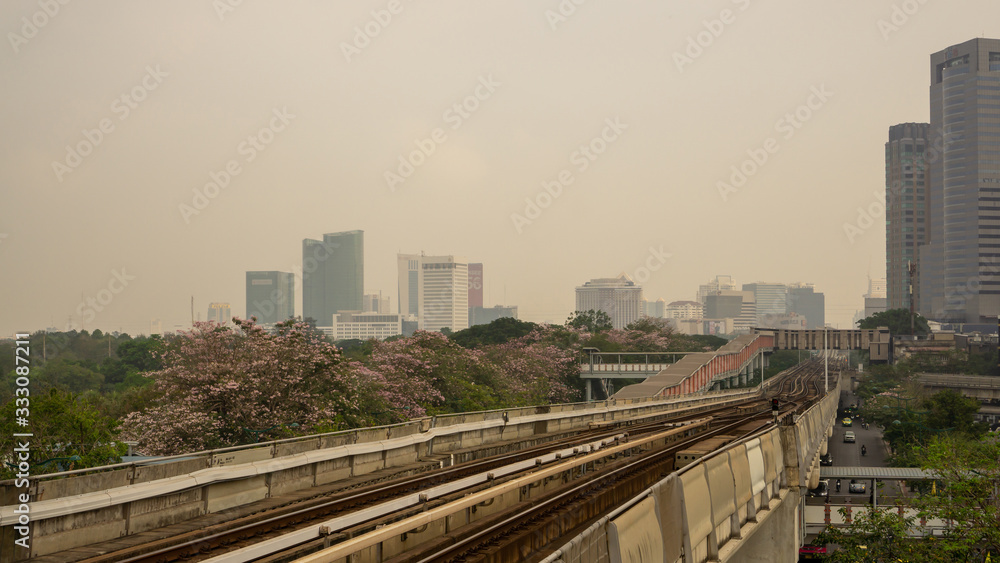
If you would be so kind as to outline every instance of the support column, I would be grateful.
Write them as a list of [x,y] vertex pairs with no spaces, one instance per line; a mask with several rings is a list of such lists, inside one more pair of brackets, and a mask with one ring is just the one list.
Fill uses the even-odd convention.
[[586,381],[586,395],[585,397],[587,402],[591,402],[593,394],[592,388],[593,384],[593,379],[588,378]]

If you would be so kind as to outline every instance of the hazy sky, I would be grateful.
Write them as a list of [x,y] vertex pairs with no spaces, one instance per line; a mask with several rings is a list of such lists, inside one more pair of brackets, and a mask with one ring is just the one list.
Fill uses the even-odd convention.
[[[826,296],[828,322],[847,328],[871,277],[884,278],[884,145],[890,124],[928,120],[929,54],[977,36],[1000,37],[1000,4],[994,0],[871,0],[833,4],[787,0],[644,1],[321,1],[207,0],[135,1],[3,0],[0,21],[7,44],[0,48],[0,195],[0,336],[54,326],[147,333],[151,318],[161,318],[164,330],[189,321],[191,295],[202,320],[211,301],[229,301],[236,316],[245,314],[244,271],[301,268],[301,239],[352,229],[365,230],[365,289],[391,294],[396,307],[396,252],[458,255],[485,263],[486,304],[518,305],[522,320],[562,322],[574,306],[574,287],[592,278],[627,272],[643,279],[646,299],[693,299],[698,285],[721,273],[738,281],[813,282]],[[750,172],[744,181],[734,176],[734,166]]]

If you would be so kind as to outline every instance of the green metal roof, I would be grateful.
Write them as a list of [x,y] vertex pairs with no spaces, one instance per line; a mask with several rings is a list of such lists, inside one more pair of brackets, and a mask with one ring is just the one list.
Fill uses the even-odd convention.
[[937,478],[937,473],[919,468],[914,468],[843,466],[820,466],[820,478],[877,479],[899,479],[922,480]]

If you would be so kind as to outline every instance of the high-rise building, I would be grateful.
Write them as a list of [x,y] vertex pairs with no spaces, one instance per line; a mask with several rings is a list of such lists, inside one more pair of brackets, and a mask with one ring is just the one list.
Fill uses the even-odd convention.
[[666,303],[664,299],[660,298],[655,301],[643,301],[644,312],[645,316],[656,318],[664,318],[666,315]]
[[705,296],[705,318],[717,320],[722,319],[734,319],[734,332],[748,332],[757,322],[757,309],[753,291],[717,290],[716,292]]
[[469,275],[468,284],[468,300],[470,308],[479,307],[483,307],[484,268],[482,263],[470,263],[468,266]]
[[889,139],[885,146],[886,276],[885,296],[889,308],[910,308],[910,264],[917,264],[919,247],[927,243],[929,211],[928,185],[929,179],[927,156],[931,146],[930,123],[905,123],[889,127]]
[[868,283],[868,292],[865,297],[879,298],[883,298],[887,297],[887,280],[884,278],[873,279],[869,278]]
[[382,296],[381,292],[378,293],[364,294],[363,299],[363,305],[362,312],[368,313],[390,314],[390,296]]
[[[886,279],[869,279],[869,287],[868,292],[863,296],[865,307],[863,314],[865,319],[877,313],[886,311],[888,307]],[[909,308],[908,299],[905,304],[894,308]]]
[[696,298],[698,302],[704,305],[706,296],[717,292],[721,290],[736,290],[736,284],[732,276],[724,275],[719,275],[706,284],[700,285]]
[[1000,39],[977,38],[931,54],[930,131],[942,137],[940,156],[926,157],[931,163],[929,188],[930,224],[929,243],[919,250],[919,305],[923,315],[934,321],[982,324],[993,324],[1000,309],[1000,102]]
[[676,319],[700,319],[704,317],[704,304],[694,301],[675,301],[668,304],[665,309],[665,317]]
[[398,276],[398,292],[397,296],[398,312],[405,316],[418,316],[419,312],[420,292],[420,255],[397,254]]
[[445,327],[455,332],[469,327],[468,284],[469,278],[468,265],[464,260],[451,256],[435,256],[399,254],[397,258],[398,264],[398,284],[399,314],[406,316],[415,315],[418,319],[418,325],[421,330],[439,331]]
[[742,289],[753,293],[756,304],[756,312],[758,321],[766,317],[772,317],[784,315],[787,311],[787,287],[785,284],[777,283],[755,282],[757,283],[743,284]]
[[825,327],[825,297],[823,293],[815,292],[813,284],[796,283],[788,285],[786,304],[788,313],[792,313],[806,318],[806,328],[810,329],[821,328]]
[[364,243],[363,230],[354,230],[345,232],[325,234],[322,240],[303,239],[303,317],[315,319],[317,326],[328,327],[332,325],[333,315],[340,311],[363,311],[364,265]]
[[583,312],[590,310],[603,311],[611,318],[613,328],[620,329],[640,318],[643,312],[642,299],[642,288],[636,284],[627,274],[623,273],[616,278],[606,278],[594,279],[576,288],[576,311]]
[[230,323],[232,317],[230,303],[225,303],[215,302],[209,304],[208,309],[207,322],[214,322],[222,325],[226,325]]
[[295,282],[293,274],[279,271],[246,271],[246,318],[256,317],[258,325],[271,325],[279,323],[295,316],[294,310],[295,298]]

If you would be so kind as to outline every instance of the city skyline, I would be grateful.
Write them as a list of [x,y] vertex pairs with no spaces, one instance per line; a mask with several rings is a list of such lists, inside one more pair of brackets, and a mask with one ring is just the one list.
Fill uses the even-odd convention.
[[[518,1],[496,6],[406,4],[384,25],[373,18],[386,3],[241,5],[220,13],[211,3],[184,1],[163,5],[69,3],[31,32],[37,1],[11,1],[0,16],[9,43],[0,53],[0,70],[7,79],[0,170],[0,284],[7,298],[0,335],[66,325],[141,334],[155,318],[165,330],[190,324],[192,304],[200,317],[212,302],[244,303],[246,271],[302,272],[302,240],[333,231],[365,230],[364,292],[396,292],[396,255],[403,250],[472,257],[488,267],[484,305],[517,305],[520,319],[562,323],[574,308],[572,288],[586,280],[627,272],[652,300],[692,300],[700,283],[721,271],[741,280],[807,280],[826,295],[826,320],[848,328],[868,285],[885,264],[884,211],[886,129],[896,123],[932,122],[928,100],[930,56],[975,38],[1000,36],[979,22],[999,21],[996,2],[926,3],[906,14],[893,1],[829,8],[791,3],[724,2],[719,5],[586,4],[558,17],[560,5]],[[297,279],[295,310],[301,313],[303,292]]]

